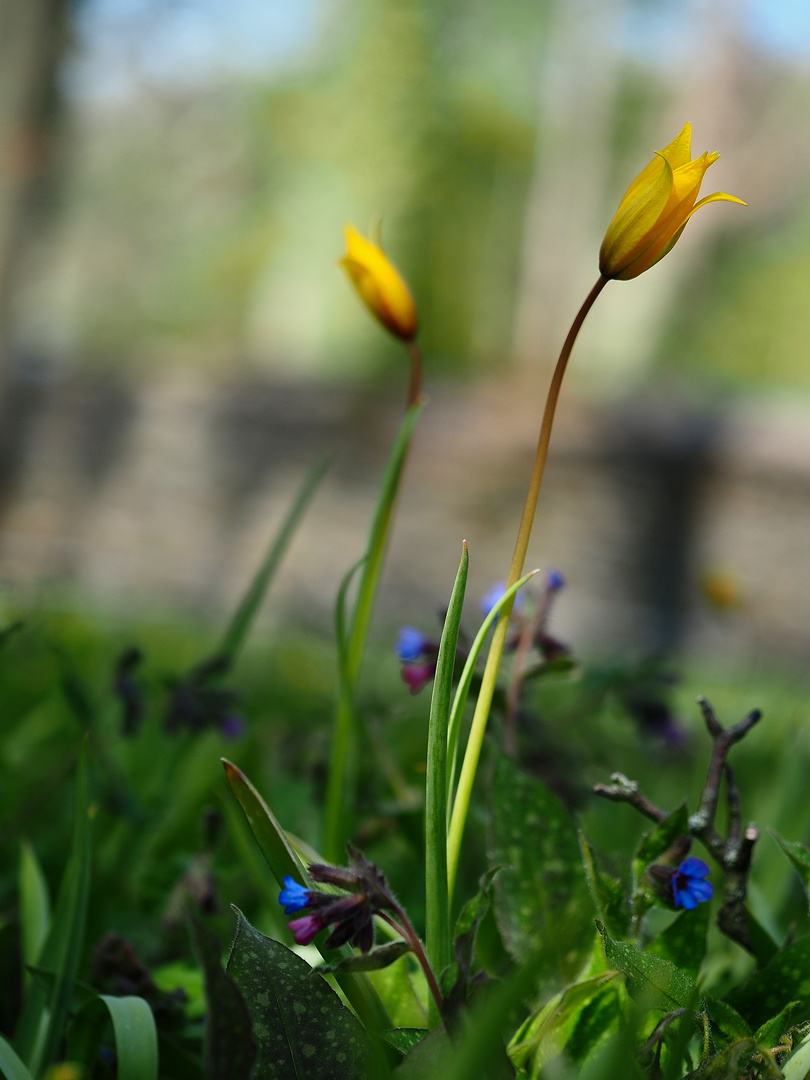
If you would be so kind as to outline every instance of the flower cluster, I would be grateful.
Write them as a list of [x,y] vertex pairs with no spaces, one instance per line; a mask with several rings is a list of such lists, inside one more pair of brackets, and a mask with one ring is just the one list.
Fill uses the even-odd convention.
[[383,874],[356,849],[347,844],[350,868],[346,869],[318,864],[310,864],[308,872],[313,881],[337,887],[350,895],[342,895],[305,888],[288,875],[284,879],[284,888],[279,895],[279,902],[287,913],[307,912],[287,924],[293,933],[295,942],[300,945],[308,945],[322,929],[332,925],[333,929],[323,945],[327,949],[336,948],[348,942],[365,953],[369,953],[374,941],[374,929],[373,916],[381,912],[397,910],[395,902],[388,888]]
[[184,677],[172,682],[170,697],[164,719],[165,730],[171,734],[185,729],[195,733],[211,728],[217,729],[224,738],[234,740],[244,735],[245,725],[244,720],[235,707],[239,699],[238,692],[220,684],[222,677],[229,671],[230,663],[225,657],[213,656],[200,663]]
[[418,693],[435,675],[439,648],[439,641],[430,638],[414,627],[407,626],[400,629],[395,646],[395,652],[402,665],[401,676],[412,694]]
[[[535,627],[532,640],[545,662],[567,656],[570,650],[565,644],[548,634],[545,627],[552,599],[565,585],[564,579],[558,571],[550,570],[546,576],[544,589],[531,616],[527,614],[523,595],[519,592],[515,595],[510,633],[505,646],[507,651],[513,651],[522,637],[530,620],[534,619]],[[401,676],[412,694],[419,693],[435,676],[440,641],[411,626],[405,626],[400,629],[394,648],[396,654],[402,665]],[[485,617],[505,594],[505,582],[495,583],[480,599],[480,608]],[[463,632],[460,636],[455,657],[463,663],[469,654]]]

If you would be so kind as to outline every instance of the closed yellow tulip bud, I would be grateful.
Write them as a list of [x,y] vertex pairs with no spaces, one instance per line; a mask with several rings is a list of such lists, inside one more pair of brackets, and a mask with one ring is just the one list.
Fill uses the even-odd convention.
[[363,238],[352,225],[346,225],[344,229],[347,248],[346,254],[340,261],[360,297],[368,309],[389,332],[404,342],[411,342],[416,335],[418,324],[417,309],[408,287],[396,268],[388,259],[379,247]]
[[601,247],[599,267],[602,277],[626,280],[636,277],[662,259],[677,242],[689,218],[701,207],[714,201],[727,201],[746,205],[741,199],[719,192],[711,194],[696,202],[705,172],[720,156],[716,153],[706,153],[691,161],[691,127],[688,122],[676,139],[657,155],[628,188],[607,230]]

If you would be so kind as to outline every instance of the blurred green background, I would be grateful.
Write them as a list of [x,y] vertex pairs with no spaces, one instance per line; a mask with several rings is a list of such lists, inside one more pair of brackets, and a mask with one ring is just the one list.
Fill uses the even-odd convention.
[[[474,588],[483,592],[507,564],[550,365],[576,307],[594,279],[600,238],[628,181],[690,119],[696,151],[720,149],[705,186],[743,196],[749,206],[714,205],[694,219],[672,258],[635,282],[611,284],[582,333],[566,390],[532,559],[564,571],[572,587],[558,615],[566,631],[600,649],[627,642],[646,652],[681,648],[803,664],[810,641],[807,530],[810,526],[808,363],[810,16],[798,0],[466,0],[29,0],[2,0],[0,127],[0,576],[13,593],[51,591],[106,608],[219,618],[242,589],[298,480],[319,451],[334,453],[336,465],[277,592],[276,616],[327,626],[339,576],[361,548],[373,490],[407,380],[403,357],[356,302],[339,268],[342,222],[381,226],[385,246],[411,283],[419,305],[430,407],[415,448],[382,602],[384,622],[415,621],[444,602],[463,535],[471,542]],[[705,583],[731,579],[735,612],[726,619]]]
[[[283,822],[315,843],[337,669],[330,632],[337,585],[362,551],[379,475],[406,398],[406,360],[360,307],[338,267],[344,220],[365,230],[381,219],[385,247],[410,281],[420,309],[428,402],[409,460],[363,683],[363,849],[380,860],[418,919],[427,695],[409,697],[390,647],[402,622],[434,633],[467,537],[472,565],[465,629],[475,631],[478,596],[506,574],[552,359],[596,272],[599,241],[628,182],[690,119],[696,151],[722,151],[705,184],[747,199],[748,207],[713,205],[695,218],[673,254],[646,276],[608,287],[580,338],[563,397],[530,560],[567,578],[550,626],[589,662],[572,676],[534,686],[528,707],[530,767],[565,791],[594,841],[619,865],[643,826],[627,809],[587,799],[588,786],[617,768],[650,781],[650,795],[669,807],[700,790],[707,746],[692,699],[706,692],[726,724],[761,706],[766,719],[734,754],[745,814],[797,840],[806,838],[806,702],[810,620],[810,139],[810,7],[790,0],[0,0],[0,627],[22,617],[26,625],[1,643],[0,839],[6,840],[0,919],[12,931],[17,837],[32,837],[53,886],[63,865],[72,772],[81,731],[93,732],[98,854],[90,941],[114,925],[148,955],[172,956],[179,933],[175,899],[188,884],[217,887],[223,939],[231,932],[227,902],[242,902],[265,930],[280,922],[272,884],[233,811],[215,758],[224,751],[246,767]],[[163,724],[173,683],[209,653],[312,462],[326,452],[334,463],[272,587],[264,625],[232,677],[247,734],[234,745],[215,727],[167,736]],[[666,694],[686,738],[677,750],[646,734],[616,692],[623,662],[681,653],[687,675]],[[756,912],[784,933],[801,901],[776,847],[762,840],[752,893]],[[122,694],[111,690],[120,655],[134,643],[146,653],[136,678],[145,713],[139,738],[122,737]],[[462,894],[469,894],[483,865],[484,799],[477,797]],[[227,822],[218,839],[204,831],[220,814]],[[722,948],[719,967],[745,961]]]

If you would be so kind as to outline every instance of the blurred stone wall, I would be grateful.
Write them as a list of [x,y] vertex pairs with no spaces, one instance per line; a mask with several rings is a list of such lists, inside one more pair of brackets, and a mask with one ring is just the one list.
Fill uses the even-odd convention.
[[[189,616],[221,621],[251,577],[299,484],[318,455],[332,455],[332,467],[295,539],[268,599],[264,619],[277,623],[286,618],[329,631],[338,583],[362,551],[377,483],[403,404],[391,394],[319,383],[279,384],[257,378],[224,384],[182,371],[167,371],[138,384],[87,375],[50,383],[31,376],[13,381],[0,423],[0,578],[11,595],[30,593],[43,602],[65,597],[136,617]],[[686,407],[672,392],[652,391],[616,405],[591,407],[564,396],[528,564],[559,568],[568,584],[555,613],[555,629],[578,647],[609,652],[629,648],[638,655],[681,650],[801,663],[810,650],[810,406],[743,402],[713,409]],[[528,477],[543,400],[537,379],[519,375],[507,380],[433,386],[409,460],[380,598],[378,624],[387,636],[402,622],[432,630],[452,585],[463,538],[471,548],[469,627],[475,626],[474,599],[505,574]],[[708,602],[700,579],[717,570],[730,574],[740,602],[721,611]]]

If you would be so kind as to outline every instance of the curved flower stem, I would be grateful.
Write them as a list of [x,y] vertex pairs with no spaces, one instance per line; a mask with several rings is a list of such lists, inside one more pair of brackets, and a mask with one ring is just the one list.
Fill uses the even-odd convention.
[[[472,724],[453,808],[448,837],[448,888],[452,898],[461,843],[472,789],[507,633],[513,604],[506,604],[494,632],[473,717]],[[575,340],[587,315],[608,279],[600,275],[578,312],[566,337],[553,374],[546,402],[531,476],[507,582],[507,589],[520,578],[525,560],[544,471],[555,413],[563,379]]]
[[405,344],[411,360],[410,377],[407,404],[407,409],[421,402],[422,394],[422,356],[421,351],[415,341],[405,342]]
[[428,985],[437,1007],[440,1017],[444,1006],[444,1001],[434,974],[428,960],[423,946],[420,940],[403,909],[397,904],[395,911],[399,921],[393,918],[384,912],[379,913],[380,917],[399,933],[410,946],[425,975]]

